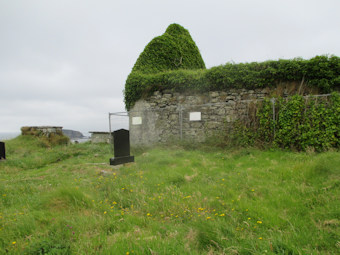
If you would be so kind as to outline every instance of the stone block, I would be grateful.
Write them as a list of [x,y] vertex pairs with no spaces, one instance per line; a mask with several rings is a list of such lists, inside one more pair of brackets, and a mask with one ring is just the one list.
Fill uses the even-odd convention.
[[220,96],[219,95],[219,93],[217,92],[209,92],[210,97],[213,98]]

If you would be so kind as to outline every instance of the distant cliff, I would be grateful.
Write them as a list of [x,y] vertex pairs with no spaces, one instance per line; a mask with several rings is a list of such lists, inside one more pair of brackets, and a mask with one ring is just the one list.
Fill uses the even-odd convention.
[[62,129],[62,132],[71,139],[75,139],[84,138],[84,136],[81,132],[72,130],[64,129]]

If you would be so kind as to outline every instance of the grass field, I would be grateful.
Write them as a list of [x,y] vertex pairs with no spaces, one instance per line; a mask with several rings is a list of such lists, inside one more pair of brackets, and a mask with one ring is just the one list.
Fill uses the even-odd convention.
[[181,147],[158,148],[134,151],[136,162],[116,169],[107,164],[112,156],[109,145],[82,144],[45,148],[37,139],[21,136],[6,143],[7,160],[0,163],[0,254],[203,254],[340,254],[340,153],[335,151],[320,153],[299,153],[275,150],[239,149],[232,150],[212,149],[185,150]]

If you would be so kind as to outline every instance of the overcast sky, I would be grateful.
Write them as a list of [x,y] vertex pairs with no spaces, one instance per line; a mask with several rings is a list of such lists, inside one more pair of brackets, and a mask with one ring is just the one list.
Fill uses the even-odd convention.
[[[166,0],[0,0],[0,132],[19,131],[21,126],[30,125],[52,125],[81,131],[85,133],[89,131],[108,131],[108,112],[116,112],[125,111],[123,96],[125,81],[139,55],[150,40],[164,33],[169,24],[177,23],[188,29],[197,45],[208,68],[230,62],[246,62],[285,59],[300,57],[308,59],[317,55],[330,54],[340,56],[340,0]],[[114,128],[121,128],[120,119],[116,118],[112,124]]]

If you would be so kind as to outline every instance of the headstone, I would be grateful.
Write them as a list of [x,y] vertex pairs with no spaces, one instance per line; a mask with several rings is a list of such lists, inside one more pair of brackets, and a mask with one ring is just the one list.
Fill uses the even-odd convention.
[[120,129],[113,132],[114,153],[114,158],[110,158],[110,165],[117,165],[126,163],[130,162],[134,162],[134,156],[130,156],[130,146],[129,131],[124,129]]
[[5,147],[5,143],[4,142],[0,142],[0,160],[5,159],[6,159]]

